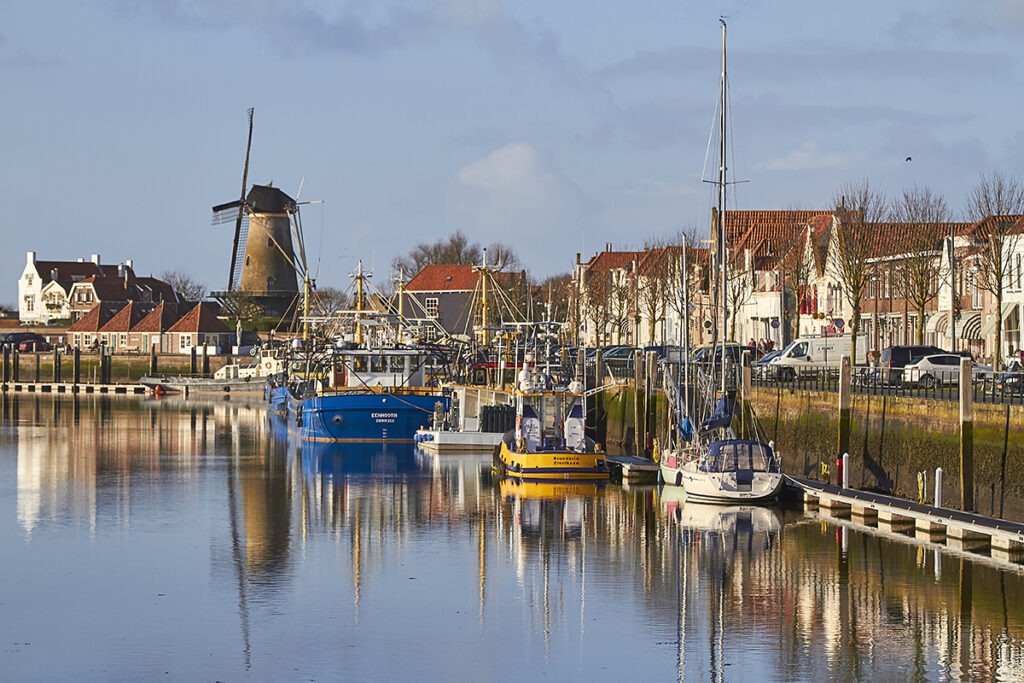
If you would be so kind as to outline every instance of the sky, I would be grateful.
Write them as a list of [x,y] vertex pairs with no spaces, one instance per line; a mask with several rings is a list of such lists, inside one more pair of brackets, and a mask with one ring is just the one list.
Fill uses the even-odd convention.
[[346,289],[359,259],[385,289],[393,258],[462,230],[474,242],[509,244],[535,279],[570,271],[578,252],[584,261],[605,248],[633,249],[686,232],[707,232],[714,191],[709,139],[717,119],[723,15],[728,26],[730,210],[829,209],[842,185],[864,181],[890,197],[917,186],[942,194],[956,215],[983,172],[1024,178],[1024,3],[1019,0],[861,0],[857,2],[638,0],[628,3],[533,0],[56,0],[5,3],[0,33],[2,155],[0,303],[13,305],[28,250],[47,260],[73,260],[99,254],[105,264],[131,260],[140,276],[179,270],[213,290],[227,287],[233,225],[211,225],[211,206],[239,197],[248,131],[247,108],[255,108],[249,183],[272,184],[305,204],[301,209],[310,270],[320,285]]

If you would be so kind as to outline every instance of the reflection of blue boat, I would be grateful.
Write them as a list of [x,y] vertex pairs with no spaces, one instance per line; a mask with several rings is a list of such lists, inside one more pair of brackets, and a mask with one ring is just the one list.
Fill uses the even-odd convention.
[[404,475],[415,474],[421,471],[415,455],[415,448],[414,444],[366,443],[337,443],[304,441],[297,445],[300,449],[303,470],[307,477],[329,476],[333,477],[357,475]]

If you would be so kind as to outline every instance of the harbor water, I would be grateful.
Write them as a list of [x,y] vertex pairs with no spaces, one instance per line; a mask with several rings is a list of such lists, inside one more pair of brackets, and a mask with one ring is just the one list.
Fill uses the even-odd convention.
[[4,394],[0,427],[0,680],[21,681],[513,681],[530,680],[609,681],[885,681],[1023,680],[1024,669],[1024,571],[1014,565],[795,510],[710,506],[688,503],[677,489],[615,484],[522,484],[491,476],[491,454],[436,456],[411,446],[301,444],[255,400]]

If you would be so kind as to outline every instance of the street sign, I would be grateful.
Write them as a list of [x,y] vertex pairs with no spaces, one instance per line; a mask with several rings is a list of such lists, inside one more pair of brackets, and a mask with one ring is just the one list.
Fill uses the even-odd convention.
[[770,322],[770,326],[774,329],[775,329],[779,328],[780,324],[779,320],[778,319],[774,319]]
[[844,326],[844,322],[843,319],[835,319],[833,323],[834,327],[839,330],[842,330]]

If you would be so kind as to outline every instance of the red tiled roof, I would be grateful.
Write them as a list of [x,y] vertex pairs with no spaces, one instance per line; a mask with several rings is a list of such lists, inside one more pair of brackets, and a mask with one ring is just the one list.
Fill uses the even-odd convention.
[[170,329],[180,318],[178,306],[170,303],[163,302],[158,305],[130,329],[130,332],[137,333],[161,333]]
[[[424,266],[404,287],[407,292],[474,291],[480,280],[480,273],[476,266],[467,264],[435,264]],[[525,275],[522,271],[514,272],[497,271],[491,273],[492,278],[499,284],[505,287],[510,287],[521,281]]]
[[193,308],[166,331],[173,333],[195,333],[199,332],[216,334],[233,332],[223,322],[219,320],[216,313],[209,304],[202,302]]
[[145,317],[146,312],[137,302],[129,301],[123,308],[99,329],[100,332],[110,333],[113,332],[127,332],[131,330],[133,326]]
[[630,264],[633,260],[640,256],[642,252],[630,251],[605,251],[597,254],[587,263],[587,270],[590,272],[597,272],[623,268]]
[[67,332],[98,332],[115,314],[117,311],[101,303],[95,306],[87,313],[68,328]]

